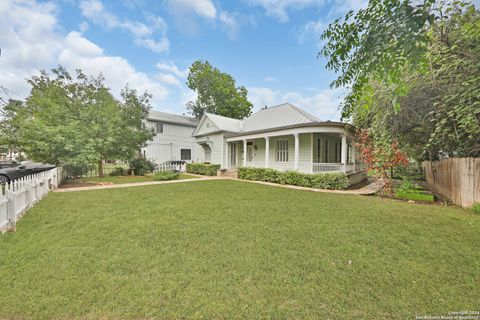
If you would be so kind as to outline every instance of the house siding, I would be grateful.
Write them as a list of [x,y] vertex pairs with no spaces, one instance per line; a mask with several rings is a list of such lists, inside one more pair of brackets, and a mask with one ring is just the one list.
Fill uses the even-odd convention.
[[[223,133],[215,134],[207,136],[211,142],[209,145],[211,149],[211,154],[210,163],[215,164],[220,164],[223,169],[224,167],[224,160],[226,145]],[[197,155],[198,162],[205,162],[205,148],[198,144],[198,157]]]
[[197,154],[197,147],[195,143],[195,139],[191,136],[195,128],[191,126],[170,123],[166,123],[161,121],[153,121],[149,120],[145,122],[146,128],[155,130],[156,124],[158,122],[163,124],[163,133],[156,133],[152,141],[148,142],[147,146],[141,150],[142,154],[148,159],[158,164],[160,164],[166,161],[175,160],[181,160],[181,149],[191,149],[191,160],[185,160],[188,162],[195,161]]
[[196,133],[196,135],[204,135],[212,132],[216,132],[220,130],[219,129],[212,120],[207,117],[205,117],[203,122],[199,128]]

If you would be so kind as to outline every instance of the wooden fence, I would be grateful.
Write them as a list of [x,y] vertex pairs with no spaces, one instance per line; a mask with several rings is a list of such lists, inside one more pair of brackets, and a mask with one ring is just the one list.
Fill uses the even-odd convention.
[[14,231],[16,226],[16,222],[20,219],[27,209],[31,207],[45,196],[50,190],[58,187],[64,178],[62,168],[55,168],[47,171],[23,177],[3,186],[0,186],[0,232],[10,231]]
[[428,186],[438,193],[450,199],[456,204],[463,207],[469,207],[475,203],[480,203],[480,158],[450,158],[445,160],[431,162],[427,161],[423,163],[425,174],[425,179]]

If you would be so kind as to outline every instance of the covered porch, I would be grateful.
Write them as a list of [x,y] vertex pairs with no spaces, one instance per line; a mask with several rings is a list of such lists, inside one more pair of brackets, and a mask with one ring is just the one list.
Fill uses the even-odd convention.
[[240,136],[227,138],[225,163],[228,171],[234,171],[240,167],[248,167],[269,168],[281,171],[293,170],[305,173],[314,173],[337,172],[352,173],[363,171],[363,165],[356,157],[355,150],[352,145],[354,139],[342,130],[331,130],[336,128],[314,128],[307,133],[300,130],[289,132],[273,132],[260,135]]

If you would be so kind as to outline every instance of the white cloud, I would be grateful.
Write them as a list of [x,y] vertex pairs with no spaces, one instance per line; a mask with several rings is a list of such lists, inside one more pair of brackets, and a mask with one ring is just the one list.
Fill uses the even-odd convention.
[[85,21],[84,20],[81,24],[80,22],[79,29],[82,33],[88,30],[89,28],[89,24]]
[[155,65],[157,69],[173,74],[177,77],[181,78],[185,78],[187,77],[189,72],[189,68],[184,69],[182,70],[178,68],[176,64],[172,61],[163,61],[159,62]]
[[265,76],[263,80],[266,82],[273,82],[277,80],[275,77],[269,76]]
[[173,85],[180,86],[180,82],[178,78],[171,74],[167,73],[160,73],[155,77],[161,82],[169,85]]
[[314,6],[319,7],[324,4],[324,0],[249,0],[250,4],[261,6],[266,10],[267,15],[277,18],[282,22],[287,22],[289,19],[288,12],[286,12],[290,9],[302,9],[306,7],[312,7]]
[[116,56],[108,56],[104,54],[102,49],[78,32],[72,31],[66,36],[63,47],[57,62],[71,70],[78,68],[82,69],[87,74],[94,75],[103,74],[107,82],[113,93],[118,95],[122,88],[127,84],[132,88],[136,89],[140,92],[147,91],[154,95],[154,101],[160,101],[166,98],[168,91],[165,86],[155,80],[150,76],[142,72],[137,71],[126,59]]
[[211,0],[167,0],[168,5],[173,14],[179,15],[183,15],[187,13],[194,13],[202,17],[210,19],[215,19],[217,14],[217,10]]
[[105,76],[107,85],[112,89],[112,93],[118,97],[121,90],[126,83],[140,92],[147,91],[153,94],[152,104],[161,104],[166,98],[169,92],[166,86],[154,76],[138,71],[123,57],[106,55],[102,48],[89,40],[81,33],[77,31],[72,31],[65,35],[59,26],[56,16],[57,10],[55,6],[50,3],[39,3],[32,0],[23,2],[13,1],[0,1],[0,30],[0,42],[2,46],[2,55],[0,59],[0,84],[15,93],[14,98],[25,98],[31,89],[25,79],[37,74],[42,69],[48,70],[60,64],[64,65],[71,72],[78,68],[82,69],[86,74],[95,76],[101,73]]
[[340,116],[339,105],[341,100],[340,91],[331,89],[321,90],[311,95],[306,96],[296,92],[284,92],[264,87],[250,87],[248,90],[248,98],[254,105],[254,109],[257,110],[265,106],[269,107],[288,102],[293,104],[315,115],[322,120],[329,120],[336,121],[340,120]]
[[310,21],[305,24],[300,31],[297,38],[299,43],[302,44],[305,42],[306,38],[310,36],[312,34],[316,41],[319,41],[321,35],[325,29],[327,25],[326,25],[320,20],[316,20],[318,21]]
[[[134,43],[139,46],[147,48],[158,53],[169,51],[170,44],[166,34],[167,27],[165,21],[160,17],[156,17],[151,15],[147,16],[148,25],[142,22],[127,20],[129,19],[121,20],[115,15],[107,10],[100,0],[82,0],[79,5],[83,16],[92,21],[92,22],[101,26],[107,30],[111,30],[117,28],[124,30],[129,33],[135,38]],[[157,33],[161,39],[155,41],[154,37]]]
[[237,36],[240,28],[240,26],[236,18],[231,14],[226,11],[222,11],[219,15],[219,19],[222,24],[226,30],[229,38],[234,40]]

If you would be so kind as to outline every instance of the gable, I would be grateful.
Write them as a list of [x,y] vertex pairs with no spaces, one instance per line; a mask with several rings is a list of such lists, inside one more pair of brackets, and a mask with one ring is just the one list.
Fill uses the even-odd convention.
[[198,125],[193,134],[194,135],[202,135],[214,132],[217,132],[221,130],[218,127],[208,116],[204,115],[200,121]]

